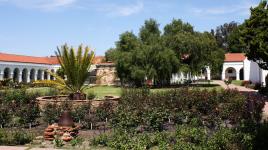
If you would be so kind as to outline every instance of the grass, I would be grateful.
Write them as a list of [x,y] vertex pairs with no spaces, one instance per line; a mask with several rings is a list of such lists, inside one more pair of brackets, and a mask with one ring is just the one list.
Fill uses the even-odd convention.
[[108,86],[96,86],[91,88],[90,88],[84,93],[92,93],[96,94],[96,97],[99,98],[103,98],[105,96],[109,95],[116,96],[120,96],[122,91],[120,87]]
[[[211,91],[209,90],[213,90],[215,89],[216,91],[220,91],[224,89],[219,85],[215,84],[198,84],[200,83],[196,84],[189,85],[189,88],[192,89],[208,90]],[[161,88],[151,89],[151,92],[161,92],[173,89],[175,88],[173,87],[169,88]],[[181,88],[179,87],[174,87],[177,88]]]
[[232,84],[239,86],[241,86],[241,85],[243,81],[241,80],[234,80],[233,79]]
[[[122,88],[113,86],[95,86],[91,88],[90,88],[85,91],[85,93],[93,93],[97,96],[96,97],[100,99],[108,95],[117,96],[121,96],[122,90]],[[47,96],[56,95],[56,91],[57,92],[54,88],[44,87],[38,87],[34,88],[31,88],[27,89],[27,93],[37,93],[41,96]],[[220,86],[216,84],[199,83],[195,83],[188,86],[193,89],[207,90],[211,90],[215,89],[218,91],[222,90],[223,88]],[[169,90],[176,88],[181,88],[179,87],[171,87],[169,88],[159,88],[151,89],[151,92],[161,92]]]

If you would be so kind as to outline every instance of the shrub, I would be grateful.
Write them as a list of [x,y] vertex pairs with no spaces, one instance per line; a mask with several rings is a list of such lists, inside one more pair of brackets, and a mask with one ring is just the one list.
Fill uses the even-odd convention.
[[0,145],[23,145],[29,143],[33,140],[33,134],[30,133],[25,131],[17,130],[11,130],[5,131],[8,129],[0,129]]
[[73,146],[73,147],[78,145],[82,145],[82,144],[84,140],[84,139],[80,137],[77,137],[73,139],[70,141],[71,146]]
[[33,100],[31,101],[27,104],[22,104],[20,105],[16,116],[20,117],[19,118],[19,121],[20,123],[26,125],[24,124],[28,124],[30,129],[32,125],[36,120],[39,116],[40,118],[40,112],[39,105],[35,102],[37,101]]
[[33,94],[28,94],[25,89],[21,89],[19,90],[7,90],[3,93],[2,94],[0,99],[2,99],[0,102],[0,109],[2,109],[0,113],[0,116],[1,124],[6,126],[9,123],[10,126],[15,124],[11,124],[10,120],[15,120],[14,118],[18,118],[17,120],[20,120],[17,122],[21,125],[29,124],[31,128],[31,124],[35,122],[35,121],[39,116],[39,107],[35,100],[35,99],[37,95]]
[[[200,125],[204,125],[210,128],[215,128],[223,123],[227,120],[233,125],[239,125],[241,119],[246,119],[249,117],[253,120],[259,120],[261,109],[264,105],[263,100],[254,97],[254,95],[244,96],[235,90],[226,90],[221,92],[201,90],[194,90],[184,89],[172,90],[164,92],[154,93],[147,93],[140,89],[136,90],[125,90],[112,119],[112,126],[124,129],[131,129],[136,128],[139,126],[143,126],[147,127],[151,130],[157,131],[161,131],[162,126],[167,122],[169,117],[174,122],[180,124],[184,122],[193,123],[191,118],[198,118],[196,123]],[[246,112],[250,112],[255,115],[248,116],[247,117]],[[253,108],[251,110],[247,107]]]
[[96,96],[97,95],[93,92],[88,92],[87,95],[87,99],[90,100],[94,99]]
[[42,113],[42,115],[44,122],[45,122],[49,124],[55,123],[57,122],[62,111],[61,110],[57,104],[55,103],[47,103],[44,107],[44,109]]
[[147,127],[147,130],[156,131],[161,131],[163,130],[163,126],[164,124],[168,119],[170,113],[166,112],[168,111],[162,108],[151,108],[147,109],[144,113],[142,117],[144,125]]
[[91,107],[90,103],[86,104],[85,104],[77,106],[74,108],[73,109],[71,112],[71,114],[75,122],[79,122],[80,123],[85,121],[85,119],[86,115],[90,113],[90,105]]
[[91,141],[91,145],[96,146],[108,146],[108,142],[109,140],[107,135],[106,134],[102,134],[98,136],[93,138]]
[[237,149],[242,149],[241,144],[240,146],[238,135],[231,130],[232,129],[222,128],[212,135],[212,137],[208,140],[207,144],[207,148],[212,150],[217,149],[228,149],[232,150]]
[[98,119],[98,121],[105,121],[106,119],[110,119],[113,114],[113,103],[108,101],[104,101],[98,108],[97,106],[96,112],[96,116]]
[[9,124],[12,118],[12,114],[10,110],[10,105],[6,104],[4,104],[0,102],[0,127],[2,128]]

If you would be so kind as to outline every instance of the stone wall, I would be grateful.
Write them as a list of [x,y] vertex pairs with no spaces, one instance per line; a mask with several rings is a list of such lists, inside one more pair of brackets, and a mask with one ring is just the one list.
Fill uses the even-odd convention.
[[101,63],[103,64],[98,64],[96,67],[96,84],[101,85],[114,85],[115,83],[116,77],[117,79],[116,75],[116,71],[115,66],[113,63]]

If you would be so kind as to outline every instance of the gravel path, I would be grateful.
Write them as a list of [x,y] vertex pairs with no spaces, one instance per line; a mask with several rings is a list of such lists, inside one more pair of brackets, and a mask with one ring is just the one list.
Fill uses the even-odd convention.
[[0,146],[0,150],[26,150],[27,148],[28,147],[24,147],[10,146]]
[[[237,89],[238,91],[247,92],[257,92],[257,90],[251,89],[245,87],[232,84],[230,84],[229,87],[231,89]],[[213,83],[217,84],[221,86],[225,89],[227,89],[228,88],[226,84],[225,85],[224,81],[220,80],[213,80]]]

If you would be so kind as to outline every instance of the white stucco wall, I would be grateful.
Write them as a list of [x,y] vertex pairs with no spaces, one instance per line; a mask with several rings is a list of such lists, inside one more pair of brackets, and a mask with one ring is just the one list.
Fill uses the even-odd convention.
[[250,61],[250,69],[247,73],[249,76],[249,80],[254,83],[261,83],[261,76],[260,74],[261,70],[258,65],[258,64],[252,61]]
[[250,61],[247,59],[246,59],[242,62],[226,62],[223,64],[222,79],[223,80],[225,79],[226,71],[226,69],[230,68],[234,68],[236,71],[236,79],[239,80],[239,73],[240,69],[244,68],[244,80],[246,80],[250,81],[254,83],[263,83],[264,86],[265,82],[265,77],[268,73],[268,70],[264,70],[260,69],[257,63],[252,61]]
[[[5,68],[9,68],[9,78],[13,78],[13,74],[15,69],[18,69],[18,79],[17,79],[20,83],[22,80],[22,73],[24,69],[27,69],[27,82],[30,82],[30,72],[33,68],[35,71],[35,72],[33,76],[35,81],[36,79],[37,81],[38,71],[39,70],[40,70],[42,74],[42,78],[43,80],[44,70],[49,70],[52,71],[53,69],[55,73],[60,67],[60,65],[52,65],[42,64],[28,63],[10,62],[6,62],[0,61],[0,80],[3,80],[4,76],[4,72]],[[49,77],[48,75],[48,79],[50,79]]]
[[262,68],[260,72],[261,74],[261,82],[260,83],[264,86],[266,86],[265,77],[267,76],[268,72],[268,70],[263,70]]
[[223,66],[222,75],[222,80],[225,80],[226,72],[227,69],[230,68],[234,68],[235,70],[236,76],[236,80],[239,80],[239,76],[240,68],[241,70],[244,66],[244,63],[242,62],[224,62]]

